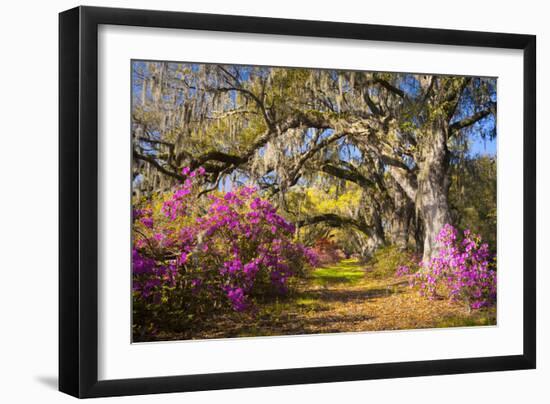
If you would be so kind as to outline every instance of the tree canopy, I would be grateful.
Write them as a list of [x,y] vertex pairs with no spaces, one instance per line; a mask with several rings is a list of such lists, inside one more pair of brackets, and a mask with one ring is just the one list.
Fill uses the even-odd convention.
[[496,82],[495,78],[228,65],[157,62],[134,62],[132,66],[132,103],[133,175],[134,193],[139,197],[167,189],[186,179],[182,167],[204,168],[203,194],[244,184],[254,184],[296,224],[298,235],[306,240],[336,231],[342,242],[367,257],[377,248],[388,243],[413,247],[427,259],[436,253],[436,236],[446,223],[472,226],[496,244],[496,163],[493,157],[473,155],[471,146],[482,138],[490,142],[496,135]]

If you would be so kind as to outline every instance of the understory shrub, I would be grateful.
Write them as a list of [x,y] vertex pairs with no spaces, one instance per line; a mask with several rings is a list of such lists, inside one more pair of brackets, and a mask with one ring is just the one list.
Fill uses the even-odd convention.
[[253,309],[255,299],[259,296],[281,295],[287,292],[290,279],[301,272],[304,264],[315,259],[314,254],[302,245],[293,241],[294,226],[279,215],[270,202],[260,197],[254,188],[242,187],[231,192],[210,194],[199,199],[201,178],[204,174],[204,169],[200,168],[194,171],[184,167],[182,174],[187,178],[182,184],[169,192],[156,195],[145,201],[134,211],[133,218],[134,239],[132,255],[133,269],[134,331],[138,336],[155,333],[157,324],[162,323],[163,327],[180,329],[197,320],[204,314],[222,310],[245,311]]
[[495,258],[490,256],[488,244],[482,242],[481,237],[473,233],[468,229],[464,231],[461,240],[458,236],[458,232],[451,224],[446,224],[440,232],[437,238],[440,247],[437,255],[428,262],[421,262],[419,271],[411,275],[409,268],[404,267],[398,268],[396,275],[401,276],[409,274],[412,286],[418,286],[420,294],[432,299],[441,294],[446,294],[449,300],[464,303],[469,309],[476,309],[493,305],[496,300],[496,281]]
[[369,262],[372,276],[376,278],[383,278],[391,276],[395,273],[397,267],[411,268],[415,267],[418,260],[417,256],[411,252],[394,245],[387,245],[389,246],[382,247],[376,250]]
[[317,264],[320,265],[328,265],[336,263],[340,261],[346,257],[345,253],[342,250],[336,243],[327,238],[319,238],[314,244],[311,248],[312,253],[316,256]]

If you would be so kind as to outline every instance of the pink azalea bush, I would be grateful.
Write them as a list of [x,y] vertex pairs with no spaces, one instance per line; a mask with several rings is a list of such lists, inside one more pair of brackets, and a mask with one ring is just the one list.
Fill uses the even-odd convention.
[[316,265],[330,265],[336,263],[340,261],[346,257],[345,253],[342,250],[337,244],[327,238],[323,237],[316,240],[314,244],[311,246],[311,250],[316,258]]
[[[242,312],[253,309],[255,299],[285,294],[293,277],[299,274],[306,263],[315,259],[311,251],[300,244],[293,241],[294,225],[280,216],[270,202],[260,197],[254,188],[242,187],[230,192],[209,195],[201,200],[198,196],[204,169],[200,168],[194,171],[184,167],[182,174],[187,178],[180,186],[168,193],[154,197],[134,211],[134,247],[132,252],[135,325],[139,324],[140,332],[153,332],[153,324],[162,318],[177,327],[203,314],[226,309]],[[148,312],[146,318],[139,317]]]
[[420,294],[431,299],[435,298],[440,292],[445,291],[448,295],[449,300],[465,303],[470,309],[477,309],[495,304],[496,298],[496,275],[487,244],[482,242],[481,237],[468,230],[464,230],[462,239],[458,239],[458,232],[451,224],[446,224],[440,232],[437,238],[440,248],[437,255],[428,262],[420,262],[420,269],[415,273],[408,267],[399,267],[396,272],[396,276],[409,276],[411,286],[419,286]]

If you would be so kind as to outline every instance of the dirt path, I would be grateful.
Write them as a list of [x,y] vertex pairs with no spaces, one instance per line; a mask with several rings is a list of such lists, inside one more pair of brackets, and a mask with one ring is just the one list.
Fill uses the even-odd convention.
[[192,339],[324,333],[410,329],[494,324],[494,312],[481,312],[470,313],[463,307],[457,304],[451,304],[445,300],[428,300],[419,296],[417,292],[409,288],[407,281],[393,277],[375,277],[368,268],[353,260],[345,260],[335,265],[313,270],[308,277],[300,282],[295,293],[288,298],[267,304],[259,304],[255,315],[235,313],[214,318],[191,335],[168,335],[161,339]]

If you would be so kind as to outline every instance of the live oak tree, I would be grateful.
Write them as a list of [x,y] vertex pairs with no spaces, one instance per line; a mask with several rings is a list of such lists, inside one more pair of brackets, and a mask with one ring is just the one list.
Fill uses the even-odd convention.
[[165,189],[186,178],[181,172],[182,167],[204,167],[208,173],[204,193],[222,187],[229,177],[236,183],[254,181],[290,213],[287,198],[292,190],[316,182],[320,176],[354,183],[362,193],[358,209],[346,214],[335,212],[295,217],[300,226],[325,225],[331,227],[350,227],[364,235],[370,242],[369,252],[389,241],[405,247],[411,239],[416,242],[426,261],[436,253],[435,238],[442,226],[453,219],[449,203],[451,181],[450,164],[457,151],[464,151],[473,133],[489,137],[495,135],[496,83],[494,79],[447,76],[325,70],[166,63],[135,63],[133,73],[133,97],[132,120],[135,189],[138,194]]

